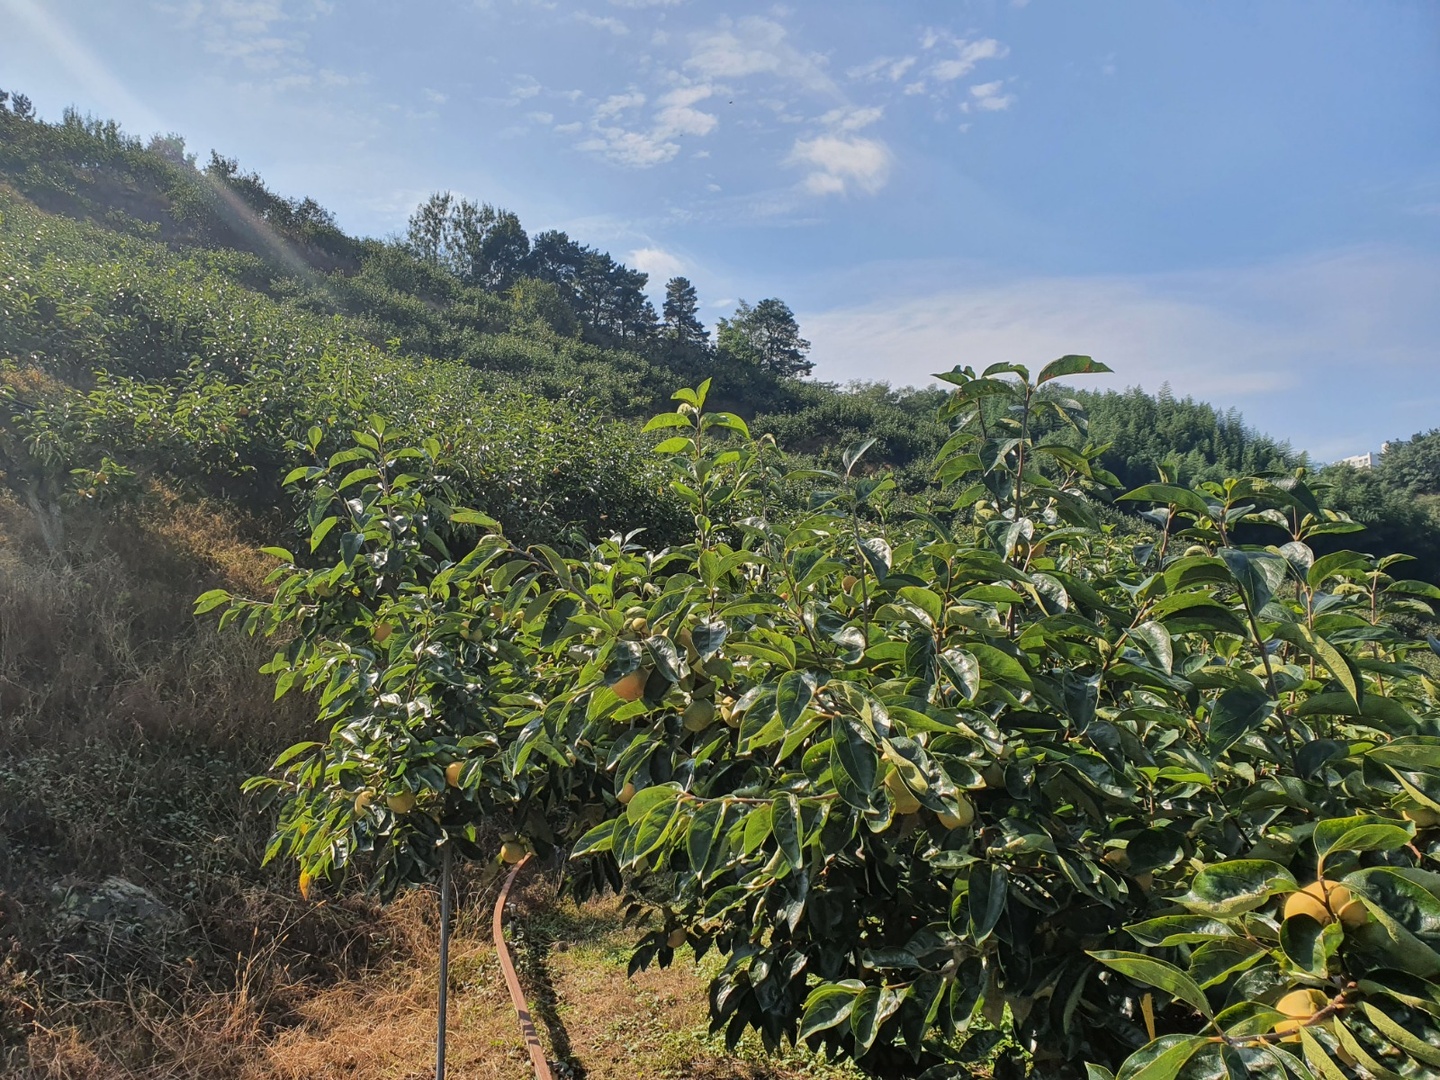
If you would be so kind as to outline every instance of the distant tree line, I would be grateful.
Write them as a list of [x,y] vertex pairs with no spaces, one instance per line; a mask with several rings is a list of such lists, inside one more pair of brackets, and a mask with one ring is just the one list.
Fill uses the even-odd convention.
[[548,298],[558,298],[575,315],[585,335],[598,344],[633,349],[673,361],[718,360],[792,377],[811,374],[810,343],[802,338],[793,311],[779,298],[764,299],[753,306],[741,300],[731,317],[719,319],[714,341],[700,319],[698,293],[687,277],[675,276],[666,283],[662,313],[658,315],[646,291],[650,276],[615,260],[610,254],[571,239],[564,231],[548,230],[530,238],[514,212],[455,196],[449,191],[432,194],[410,217],[404,243],[408,250],[424,262],[450,272],[464,284],[499,293],[519,287],[534,292],[535,282],[551,288]]

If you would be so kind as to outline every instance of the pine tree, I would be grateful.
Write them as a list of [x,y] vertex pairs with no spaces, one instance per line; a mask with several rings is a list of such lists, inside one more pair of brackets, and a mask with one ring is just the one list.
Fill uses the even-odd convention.
[[667,281],[665,298],[663,305],[663,331],[666,342],[679,352],[703,351],[709,348],[709,334],[698,316],[698,295],[694,286],[686,277],[678,276]]

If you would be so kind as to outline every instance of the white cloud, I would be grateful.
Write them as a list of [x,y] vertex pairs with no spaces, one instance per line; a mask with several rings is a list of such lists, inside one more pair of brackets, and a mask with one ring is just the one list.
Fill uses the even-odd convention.
[[830,128],[841,131],[858,131],[878,121],[883,115],[883,107],[856,107],[846,106],[829,111],[821,117],[821,122]]
[[676,140],[682,137],[704,137],[718,125],[718,117],[693,107],[716,92],[708,83],[677,87],[660,96],[648,124],[622,120],[623,116],[641,108],[647,103],[647,96],[637,90],[610,96],[595,107],[590,126],[592,135],[578,144],[579,149],[600,154],[615,163],[634,168],[647,168],[666,163],[678,156],[680,145]]
[[562,134],[572,134],[577,133],[582,130],[584,125],[578,121],[557,125],[552,129],[556,132]]
[[874,81],[887,80],[891,82],[897,82],[907,74],[917,61],[915,56],[898,57],[882,56],[862,65],[850,68],[846,73],[851,79],[863,81]]
[[1015,100],[1015,96],[1002,93],[1004,83],[1001,79],[992,82],[970,86],[970,93],[976,100],[977,107],[989,111],[999,111],[1007,109]]
[[625,111],[643,106],[647,100],[645,95],[637,91],[633,91],[624,94],[612,95],[608,97],[597,106],[594,114],[597,119],[606,119],[615,117]]
[[970,73],[981,60],[1002,58],[1008,54],[1008,49],[995,39],[987,38],[973,41],[962,39],[953,39],[952,44],[956,51],[956,56],[935,63],[927,71],[934,78],[944,82],[954,81]]
[[797,139],[789,158],[790,163],[811,166],[813,170],[803,181],[807,190],[816,195],[840,194],[849,190],[852,185],[867,193],[878,191],[888,180],[892,156],[884,143],[874,139],[836,134],[826,134],[810,139]]
[[448,95],[442,92],[429,88],[422,88],[422,95],[426,100],[432,104],[438,105],[445,104],[449,99]]
[[520,75],[509,93],[508,99],[511,104],[517,104],[522,101],[532,98],[540,94],[543,88],[539,82],[531,75]]
[[685,2],[685,0],[609,0],[613,5],[624,8],[637,9],[676,6]]
[[654,135],[659,138],[668,138],[679,135],[703,136],[708,134],[719,124],[716,116],[691,107],[715,94],[714,88],[708,85],[696,85],[670,91],[659,99],[660,108],[655,115]]
[[707,79],[737,79],[760,74],[769,75],[804,86],[813,91],[830,94],[837,94],[834,82],[824,70],[823,58],[802,52],[789,43],[786,29],[776,20],[750,15],[738,20],[722,19],[717,28],[695,35],[692,40],[692,52],[684,65]]
[[651,286],[662,284],[669,279],[682,274],[686,265],[682,259],[657,247],[646,247],[629,252],[627,264],[648,274]]
[[617,36],[629,35],[629,28],[617,18],[610,16],[598,16],[582,11],[573,12],[572,19],[597,29],[603,29]]
[[304,27],[333,12],[335,6],[327,0],[182,0],[177,3],[154,3],[156,10],[176,16],[180,27],[199,31],[207,52],[239,63],[251,71],[270,72],[308,67],[303,55],[309,33]]
[[648,168],[668,162],[674,158],[679,149],[677,144],[656,138],[649,133],[637,132],[612,127],[598,129],[594,136],[577,144],[580,150],[599,153],[617,164],[638,168]]

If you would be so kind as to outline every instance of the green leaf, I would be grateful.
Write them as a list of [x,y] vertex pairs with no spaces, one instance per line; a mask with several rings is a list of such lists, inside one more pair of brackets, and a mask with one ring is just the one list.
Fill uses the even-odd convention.
[[196,599],[195,604],[194,614],[199,615],[209,612],[231,600],[231,594],[223,589],[213,589],[202,594]]
[[949,648],[939,655],[939,659],[942,667],[952,684],[964,700],[973,701],[979,691],[981,684],[981,672],[979,662],[971,652],[957,648]]
[[1222,752],[1251,731],[1258,730],[1273,713],[1274,704],[1266,695],[1243,689],[1237,688],[1224,691],[1217,698],[1210,711],[1206,740],[1213,751]]
[[1322,820],[1315,825],[1313,839],[1319,858],[1323,860],[1334,851],[1348,851],[1353,852],[1393,850],[1406,844],[1414,837],[1415,827],[1412,823],[1399,824],[1395,820],[1371,815],[1358,815],[1351,817]]
[[1317,558],[1307,574],[1307,583],[1313,590],[1322,585],[1331,577],[1349,570],[1364,570],[1368,565],[1368,558],[1356,552],[1345,550],[1324,555]]
[[1141,983],[1155,987],[1188,1004],[1211,1020],[1215,1017],[1202,989],[1184,972],[1162,960],[1140,953],[1120,951],[1091,951],[1089,955],[1115,970]]
[[1281,947],[1287,957],[1299,968],[1318,978],[1328,978],[1330,961],[1344,940],[1344,932],[1340,923],[1333,921],[1323,925],[1309,915],[1294,915],[1282,923],[1280,938]]
[[1377,1030],[1394,1045],[1414,1059],[1440,1068],[1440,1044],[1419,1038],[1367,999],[1360,1004],[1366,1017]]
[[802,849],[803,837],[800,807],[795,795],[788,792],[775,798],[772,804],[772,830],[780,851],[790,865],[796,869],[803,869],[804,863]]
[[1220,550],[1219,555],[1230,570],[1233,578],[1248,602],[1251,612],[1257,614],[1263,609],[1283,582],[1287,571],[1287,564],[1283,557],[1264,551],[1245,550],[1227,547]]
[[1298,1029],[1306,1062],[1318,1073],[1320,1080],[1349,1080],[1349,1074],[1338,1067],[1313,1032],[1308,1026]]
[[611,850],[616,829],[616,821],[612,819],[603,822],[587,831],[576,843],[570,854],[571,859]]
[[977,945],[983,942],[995,928],[1004,912],[1008,901],[1008,876],[1002,864],[982,863],[972,869],[969,879],[968,905],[969,911],[969,937]]
[[857,998],[850,1019],[852,1033],[855,1040],[857,1057],[866,1053],[874,1043],[885,1020],[896,1011],[902,1002],[904,993],[887,987],[869,986]]
[[878,754],[868,732],[860,722],[849,716],[837,716],[833,722],[834,756],[836,762],[844,771],[856,788],[867,797],[874,790],[878,766]]
[[823,983],[812,989],[806,1000],[798,1037],[804,1040],[817,1033],[837,1026],[848,1019],[864,986],[857,980],[848,980],[840,983]]
[[644,425],[642,432],[647,433],[668,428],[681,427],[693,428],[693,421],[687,416],[672,412],[655,415]]
[[1210,513],[1210,506],[1199,493],[1187,488],[1166,484],[1155,483],[1144,485],[1117,497],[1117,501],[1130,500],[1162,503],[1188,512],[1198,517],[1207,517]]
[[674,802],[679,798],[680,792],[679,786],[672,784],[648,787],[635,793],[625,808],[625,814],[630,823],[637,823],[656,807]]
[[973,654],[992,681],[1006,681],[1026,689],[1033,689],[1033,682],[1030,675],[1018,660],[997,648],[980,642],[966,642],[969,653]]
[[896,594],[903,600],[907,601],[926,614],[932,626],[938,626],[942,623],[943,607],[940,596],[929,589],[916,586],[902,586]]
[[1356,704],[1358,708],[1363,702],[1363,683],[1345,656],[1328,641],[1303,623],[1283,623],[1276,628],[1275,636],[1291,643],[1321,662]]
[[1181,944],[1200,943],[1220,937],[1236,936],[1236,932],[1225,923],[1205,915],[1170,915],[1155,918],[1126,927],[1127,932],[1143,945],[1151,947],[1169,947]]
[[811,700],[813,691],[811,681],[803,672],[789,671],[781,676],[776,693],[776,711],[786,731],[791,730],[800,719]]
[[1193,911],[1223,919],[1260,907],[1275,895],[1295,891],[1299,886],[1291,872],[1277,863],[1266,860],[1249,859],[1227,861],[1205,867],[1192,878],[1190,893],[1176,898],[1176,902]]
[[1231,610],[1203,593],[1184,593],[1163,598],[1154,605],[1151,612],[1153,617],[1173,632],[1194,629],[1209,629],[1242,636],[1247,633],[1247,627]]
[[1039,386],[1053,379],[1072,375],[1094,373],[1109,373],[1112,369],[1102,363],[1095,361],[1089,356],[1070,354],[1061,357],[1044,366],[1036,377],[1035,385]]

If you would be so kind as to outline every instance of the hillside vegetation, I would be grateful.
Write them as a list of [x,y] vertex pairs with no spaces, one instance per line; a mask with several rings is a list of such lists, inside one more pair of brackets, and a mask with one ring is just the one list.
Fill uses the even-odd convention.
[[[641,421],[669,407],[672,391],[713,378],[709,404],[784,448],[760,493],[744,488],[733,522],[762,509],[779,517],[814,507],[814,468],[849,469],[841,454],[873,437],[858,474],[894,485],[857,519],[890,527],[927,503],[938,454],[954,433],[951,390],[818,383],[790,309],[774,297],[742,306],[708,334],[689,282],[673,280],[657,313],[644,275],[557,231],[529,236],[513,213],[440,195],[419,207],[403,239],[354,239],[314,200],[283,197],[218,153],[201,169],[176,135],[140,142],[111,124],[71,114],[51,125],[0,99],[0,939],[0,1073],[28,1077],[407,1075],[425,1067],[415,1008],[434,950],[428,902],[383,909],[349,886],[317,904],[301,900],[290,867],[261,864],[276,818],[238,790],[285,746],[313,733],[314,693],[275,698],[273,681],[258,673],[275,650],[192,616],[195,597],[213,589],[268,602],[277,543],[320,566],[341,534],[310,541],[324,517],[283,483],[294,467],[320,460],[362,469],[363,433],[442,463],[446,504],[481,511],[512,544],[547,544],[563,558],[589,559],[593,541],[634,531],[651,551],[695,542],[694,511]],[[1370,530],[1308,537],[1316,557],[1348,547],[1418,556],[1407,576],[1439,580],[1440,430],[1393,443],[1376,470],[1312,469],[1301,452],[1256,433],[1231,411],[1136,390],[1099,393],[1048,383],[1029,438],[1055,446],[1045,482],[1065,474],[1065,447],[1086,466],[1085,499],[1116,560],[1165,549],[1166,519],[1112,495],[1159,480],[1183,486],[1306,469],[1307,491]],[[551,1049],[600,1075],[820,1076],[833,1068],[802,1052],[766,1063],[750,1041],[734,1057],[707,1037],[691,1000],[719,967],[630,989],[615,978],[598,991],[614,1030],[588,1020],[591,1044]],[[947,479],[955,528],[994,532],[997,494],[960,499]],[[475,1036],[473,1058],[508,1076],[511,1030],[504,1023]],[[634,992],[677,1034],[667,1047],[622,1023]],[[585,984],[583,974],[537,949],[529,986]],[[465,986],[488,1004],[494,977],[472,932]],[[363,1042],[375,1016],[410,1016],[409,1044]],[[585,940],[585,909],[552,909],[553,943]],[[1384,615],[1412,636],[1432,619],[1419,594]],[[1013,1068],[1019,1051],[993,1028],[975,1057]],[[493,893],[492,874],[476,869],[464,881],[471,921]],[[1410,678],[1408,647],[1383,662],[1375,645],[1370,679]],[[1266,522],[1246,518],[1239,538],[1272,543]],[[620,951],[632,943],[609,910],[602,930]],[[1140,1030],[1134,1022],[1106,1034],[1111,1052]],[[1074,593],[1091,614],[1123,605],[1117,595],[1096,602]],[[832,600],[847,614],[858,610],[853,584]],[[1089,419],[1084,432],[1063,419],[1072,401]],[[980,405],[980,419],[1003,420],[993,399]],[[497,839],[482,824],[476,850]]]

